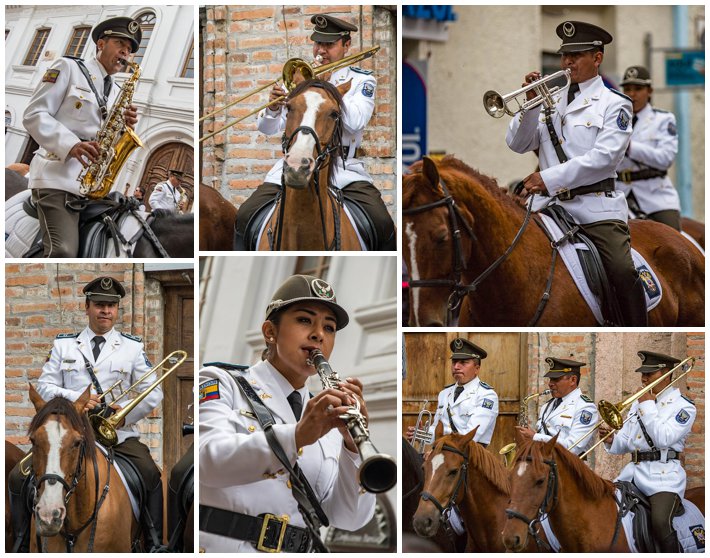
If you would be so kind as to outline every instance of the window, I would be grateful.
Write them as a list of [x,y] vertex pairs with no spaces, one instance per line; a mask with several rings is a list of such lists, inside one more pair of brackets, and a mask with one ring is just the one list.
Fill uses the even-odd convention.
[[90,35],[91,27],[75,27],[70,41],[65,51],[65,56],[81,57],[82,53],[83,53],[87,42]]
[[190,46],[189,51],[184,64],[181,72],[180,77],[190,78],[194,78],[194,66],[193,45],[191,42]]
[[142,38],[138,50],[134,56],[133,61],[140,65],[144,56],[152,34],[156,21],[156,17],[154,13],[150,12],[146,12],[135,18],[139,22],[142,32]]
[[322,278],[327,276],[330,265],[330,256],[300,256],[297,260],[294,272],[296,274],[310,275]]
[[31,66],[35,66],[37,63],[47,41],[50,29],[48,28],[37,29],[29,51],[22,65]]

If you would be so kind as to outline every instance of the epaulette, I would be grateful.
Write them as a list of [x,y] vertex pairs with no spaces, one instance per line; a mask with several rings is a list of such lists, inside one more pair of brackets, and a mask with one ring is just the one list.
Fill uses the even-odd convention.
[[693,405],[695,405],[694,401],[689,398],[685,395],[682,395],[683,400],[684,399]]
[[363,74],[366,75],[372,75],[373,72],[369,70],[367,70],[357,67],[351,66],[351,70],[357,73]]
[[68,55],[64,55],[61,57],[73,60],[78,61],[84,62],[84,59],[80,57]]
[[488,384],[483,381],[480,381],[480,385],[485,388],[488,389],[493,390],[494,388]]
[[612,88],[608,88],[611,92],[616,94],[633,103],[633,101],[627,96],[621,92],[617,90]]
[[448,385],[447,385],[443,388],[446,389],[450,387],[455,385],[455,381],[454,383],[452,383]]
[[61,334],[57,334],[56,339],[60,339],[77,338],[79,335],[79,333],[65,333]]
[[127,338],[140,343],[141,341],[142,343],[142,338],[138,336],[133,335],[122,332],[121,331],[121,335]]
[[250,367],[247,365],[242,365],[220,362],[209,362],[207,363],[203,363],[203,367],[207,367],[210,366],[219,368],[230,371],[234,370],[239,371],[243,371],[248,369]]
[[594,401],[590,398],[584,394],[581,394],[581,399],[586,402],[589,403],[594,403]]
[[669,111],[661,109],[655,108],[653,108],[653,112],[660,113],[668,114],[669,112]]

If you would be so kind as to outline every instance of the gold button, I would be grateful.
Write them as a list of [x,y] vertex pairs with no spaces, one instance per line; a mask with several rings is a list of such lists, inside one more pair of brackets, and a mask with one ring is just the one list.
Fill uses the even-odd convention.
[[291,479],[287,480],[287,488],[291,489],[292,485],[290,480]]
[[303,452],[303,448],[299,448],[297,454],[299,455],[297,456],[302,456]]
[[588,121],[586,124],[587,127],[591,126],[591,122]]
[[248,428],[249,433],[250,432],[254,432],[255,431],[255,427],[252,425],[251,424]]
[[290,520],[290,516],[287,514],[283,514],[281,517],[282,521],[287,522],[291,521]]

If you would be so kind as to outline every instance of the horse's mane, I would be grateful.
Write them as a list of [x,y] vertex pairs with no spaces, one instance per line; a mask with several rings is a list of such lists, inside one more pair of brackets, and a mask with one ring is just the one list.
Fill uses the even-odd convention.
[[[577,485],[593,499],[598,500],[606,497],[613,496],[615,488],[613,483],[599,476],[578,457],[559,444],[555,444],[553,451],[556,462],[566,468],[578,481]],[[519,447],[516,462],[523,461],[529,461],[533,467],[540,467],[544,460],[541,452],[545,442],[537,442],[527,438]]]
[[167,209],[157,209],[152,212],[154,219],[150,224],[154,230],[159,227],[168,228],[176,224],[194,222],[194,214],[192,213],[179,214]]
[[28,436],[32,435],[42,426],[47,422],[52,415],[64,415],[72,428],[83,435],[86,443],[86,455],[92,459],[95,452],[95,436],[87,417],[86,413],[78,413],[75,408],[72,402],[62,397],[55,397],[46,403],[42,409],[34,416],[30,424],[28,432]]

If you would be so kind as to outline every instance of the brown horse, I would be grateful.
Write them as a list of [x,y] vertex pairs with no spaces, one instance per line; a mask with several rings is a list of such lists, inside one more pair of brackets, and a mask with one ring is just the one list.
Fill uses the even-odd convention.
[[37,412],[30,425],[29,436],[32,443],[35,501],[31,531],[31,552],[37,552],[37,538],[45,552],[130,552],[139,534],[138,525],[133,515],[128,495],[115,470],[109,470],[109,461],[96,449],[94,434],[83,409],[90,396],[90,387],[73,403],[59,396],[46,403],[31,385],[30,398]]
[[199,233],[199,242],[200,250],[207,251],[229,251],[233,250],[234,234],[234,226],[236,218],[237,209],[221,195],[217,189],[200,184],[199,197],[199,212],[200,216]]
[[12,531],[11,516],[11,511],[9,497],[9,492],[7,488],[10,485],[8,481],[10,473],[15,466],[24,458],[25,454],[21,449],[6,440],[5,443],[5,481],[6,479],[5,500],[6,510],[5,515],[6,523],[5,534],[5,544],[6,552],[11,552],[14,544],[14,536]]
[[[435,534],[448,511],[457,505],[468,536],[466,552],[504,552],[505,548],[500,536],[506,518],[505,511],[510,495],[510,482],[508,472],[500,460],[473,440],[478,427],[467,434],[455,434],[439,437],[424,462],[424,486],[420,502],[413,521],[416,532],[423,537]],[[536,551],[535,541],[530,541],[527,551],[532,552]]]
[[681,230],[695,240],[704,250],[705,248],[705,224],[699,221],[686,217],[681,217]]
[[283,186],[279,202],[268,222],[259,244],[259,250],[361,250],[357,235],[345,213],[340,202],[330,188],[330,178],[342,147],[342,96],[350,90],[351,81],[336,87],[325,81],[315,79],[301,82],[290,94],[287,101],[288,113],[283,140],[284,157],[282,178]]
[[623,528],[617,525],[618,515],[613,483],[598,476],[578,457],[556,443],[557,436],[546,442],[534,442],[515,433],[518,450],[511,474],[511,491],[508,515],[502,534],[506,548],[515,552],[523,551],[529,540],[529,532],[540,528],[539,519],[540,514],[547,514],[552,529],[564,552],[630,552]]
[[[597,322],[578,290],[564,265],[557,263],[551,276],[552,247],[542,228],[531,223],[519,237],[519,242],[499,266],[487,269],[511,247],[525,219],[525,211],[499,188],[496,181],[479,173],[450,155],[437,163],[427,158],[411,167],[412,173],[403,177],[403,256],[410,273],[410,326],[441,326],[451,322],[450,315],[460,307],[459,326],[523,326],[533,324],[543,326],[596,326]],[[704,324],[704,258],[689,241],[672,229],[654,222],[633,220],[630,224],[633,245],[657,273],[663,290],[663,300],[649,314],[649,326],[700,326]],[[551,294],[545,305],[540,304],[550,277]],[[541,307],[543,314],[534,319]]]

